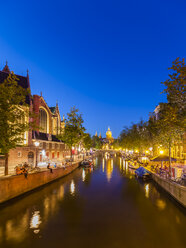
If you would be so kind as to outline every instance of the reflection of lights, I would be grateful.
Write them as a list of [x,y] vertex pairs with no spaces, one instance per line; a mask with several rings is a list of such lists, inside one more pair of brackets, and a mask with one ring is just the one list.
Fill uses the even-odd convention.
[[149,184],[146,184],[145,187],[145,195],[148,199],[149,197]]
[[128,168],[128,161],[125,161],[126,165],[126,171]]
[[82,175],[82,180],[84,183],[85,179],[85,170],[83,168]]
[[111,159],[111,168],[113,171],[113,159]]
[[39,211],[35,211],[31,219],[30,223],[30,227],[31,229],[35,229],[34,232],[35,233],[37,234],[39,232],[39,228],[38,230],[40,224],[43,223],[41,221],[40,212]]
[[103,157],[102,166],[102,171],[104,172],[105,161]]
[[45,150],[42,150],[42,155],[45,156],[46,154]]
[[106,168],[106,176],[109,183],[111,178],[112,177],[113,167],[113,158],[112,160],[108,160],[108,162]]
[[70,191],[72,195],[74,194],[75,190],[75,185],[73,180],[72,179],[70,186]]
[[64,186],[62,184],[59,189],[58,196],[58,197],[60,200],[63,199],[64,195]]
[[179,225],[180,224],[180,220],[179,216],[176,216],[176,221]]
[[160,199],[159,198],[156,202],[157,207],[161,210],[165,209],[166,205],[165,201],[164,201]]

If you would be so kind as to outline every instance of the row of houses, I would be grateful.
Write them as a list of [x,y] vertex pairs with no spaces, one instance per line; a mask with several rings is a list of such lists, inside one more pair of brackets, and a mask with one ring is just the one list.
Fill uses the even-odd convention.
[[[24,132],[24,140],[22,146],[17,147],[11,150],[9,154],[9,173],[13,172],[16,165],[21,164],[25,162],[33,166],[37,163],[41,165],[46,163],[50,161],[55,163],[60,162],[70,155],[70,152],[67,146],[61,141],[57,137],[63,129],[65,124],[64,119],[60,114],[59,108],[57,102],[55,106],[49,107],[42,95],[32,95],[31,94],[26,98],[26,102],[28,105],[28,114],[33,113],[38,130],[32,130]],[[18,84],[31,92],[29,76],[28,71],[26,76],[15,75],[18,79]],[[0,72],[0,83],[4,82],[10,73],[10,70],[7,63],[4,68]],[[4,174],[4,166],[2,161],[0,167],[0,174]],[[30,118],[28,115],[28,121]]]

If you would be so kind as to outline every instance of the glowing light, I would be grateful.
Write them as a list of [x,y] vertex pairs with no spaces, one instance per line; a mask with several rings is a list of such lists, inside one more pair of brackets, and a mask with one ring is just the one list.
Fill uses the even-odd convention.
[[82,180],[84,183],[85,180],[85,175],[86,177],[85,172],[85,170],[83,168],[82,175]]
[[30,229],[34,229],[34,233],[36,234],[39,233],[40,230],[38,229],[40,225],[42,222],[41,223],[40,211],[35,211],[33,214],[33,215],[30,222]]
[[150,152],[147,150],[144,152],[148,154]]
[[73,180],[72,179],[70,186],[70,192],[73,196],[75,192],[75,185]]
[[45,156],[46,154],[45,150],[42,150],[42,155]]
[[160,150],[159,153],[162,154],[165,152],[162,150]]
[[149,197],[149,184],[146,184],[145,187],[145,195],[148,199]]
[[154,149],[151,147],[150,146],[149,151],[152,151]]
[[137,153],[140,151],[136,150],[134,151]]
[[39,142],[37,141],[35,141],[34,144],[37,148],[39,146]]

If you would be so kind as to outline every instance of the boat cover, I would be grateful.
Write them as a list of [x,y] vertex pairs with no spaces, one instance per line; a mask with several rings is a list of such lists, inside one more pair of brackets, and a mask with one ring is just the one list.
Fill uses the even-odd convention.
[[135,170],[135,173],[140,177],[141,177],[145,174],[149,174],[149,172],[143,167],[139,167],[139,168]]

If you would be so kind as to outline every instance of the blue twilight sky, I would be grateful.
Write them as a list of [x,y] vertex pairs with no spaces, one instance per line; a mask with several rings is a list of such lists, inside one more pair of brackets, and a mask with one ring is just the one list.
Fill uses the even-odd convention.
[[42,91],[44,97],[49,106],[55,105],[57,100],[60,107],[61,115],[67,113],[71,106],[76,106],[83,114],[87,131],[93,134],[97,131],[104,134],[109,125],[115,138],[118,136],[123,127],[138,121],[142,118],[146,120],[157,104],[166,98],[160,94],[163,88],[160,82],[166,80],[168,73],[168,68],[173,60],[179,57],[185,57],[186,51],[186,0],[111,0],[55,0],[51,1],[43,0],[33,0],[29,1],[21,0],[1,1],[0,28],[0,70],[7,59],[10,69],[17,74],[26,75],[26,70],[29,69],[32,94],[38,94]]

